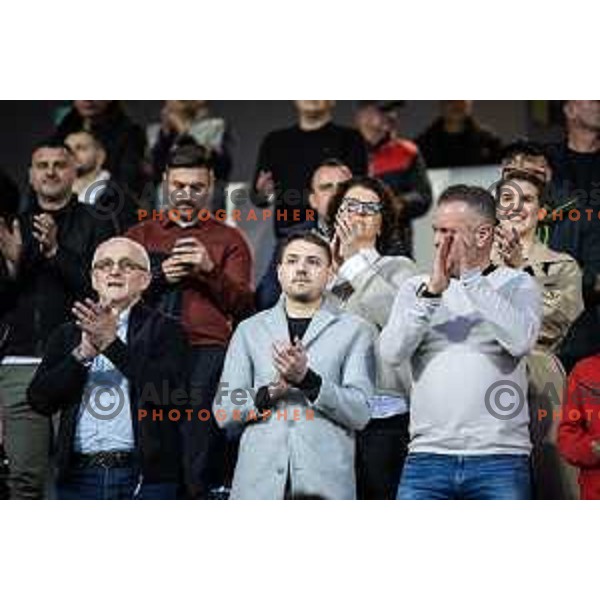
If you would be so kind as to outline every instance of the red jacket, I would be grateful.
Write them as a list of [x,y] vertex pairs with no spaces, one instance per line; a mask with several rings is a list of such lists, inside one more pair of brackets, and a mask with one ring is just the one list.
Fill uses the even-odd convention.
[[600,455],[592,450],[592,441],[600,441],[600,354],[578,362],[569,377],[567,401],[563,407],[558,433],[558,440],[559,450],[568,461],[579,468],[579,482],[582,499],[600,499]]
[[[229,341],[233,323],[249,316],[254,311],[253,261],[249,246],[241,231],[212,219],[202,221],[184,230],[167,218],[159,220],[147,220],[129,230],[127,236],[141,243],[152,257],[158,257],[160,262],[167,257],[178,238],[192,236],[204,244],[215,266],[213,273],[197,275],[176,287],[182,292],[182,305],[181,320],[191,346],[216,345],[225,347]],[[167,287],[159,268],[153,277],[153,285]]]

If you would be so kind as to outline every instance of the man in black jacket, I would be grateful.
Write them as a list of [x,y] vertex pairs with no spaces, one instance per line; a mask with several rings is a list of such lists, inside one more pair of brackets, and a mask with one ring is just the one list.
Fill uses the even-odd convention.
[[552,228],[549,245],[554,250],[572,255],[579,263],[583,272],[583,291],[586,310],[573,325],[560,352],[560,357],[569,372],[579,360],[600,352],[600,100],[566,100],[563,106],[565,121],[564,139],[560,143],[549,146],[547,150],[552,173],[552,187],[558,199],[552,215]]
[[417,138],[417,144],[423,155],[428,168],[462,167],[495,164],[499,162],[502,145],[500,138],[493,132],[479,123],[473,115],[473,105],[471,100],[447,100],[440,103],[441,115]]
[[275,304],[281,292],[277,277],[277,258],[280,246],[290,233],[300,230],[313,229],[316,225],[315,211],[310,209],[309,198],[311,187],[311,179],[315,170],[327,160],[336,159],[346,165],[354,175],[367,175],[368,161],[366,147],[359,133],[353,129],[335,124],[332,119],[335,102],[326,100],[294,100],[298,118],[297,124],[288,128],[270,132],[261,143],[250,197],[257,206],[264,207],[273,204],[272,213],[276,243],[271,261],[257,289],[257,306],[259,310],[270,308]]
[[57,496],[62,499],[175,499],[183,465],[178,423],[182,417],[181,405],[187,398],[185,369],[187,347],[183,332],[176,322],[143,306],[139,300],[151,281],[149,257],[142,245],[126,238],[113,238],[98,246],[92,265],[92,280],[99,302],[88,299],[73,306],[76,322],[64,324],[51,336],[46,354],[28,390],[28,401],[37,412],[48,416],[61,411],[57,448]]
[[68,317],[69,308],[75,299],[84,297],[89,288],[88,267],[97,243],[111,235],[107,222],[96,217],[92,208],[81,205],[72,194],[72,187],[76,174],[72,153],[62,143],[51,140],[40,144],[33,150],[29,181],[36,197],[28,210],[12,220],[0,219],[0,285],[3,295],[0,302],[3,345],[0,366],[0,396],[5,424],[5,446],[9,461],[11,498],[43,498],[47,478],[50,423],[48,419],[33,413],[27,404],[25,393],[41,356],[50,333]]
[[99,141],[106,152],[105,168],[111,173],[111,183],[104,193],[104,203],[107,210],[113,209],[114,214],[108,214],[115,217],[120,227],[119,234],[137,222],[137,211],[140,207],[147,208],[143,203],[142,197],[146,197],[146,187],[147,179],[144,173],[143,162],[146,146],[145,132],[126,114],[120,101],[112,100],[75,100],[72,108],[57,126],[56,136],[63,140],[75,132],[88,131]]

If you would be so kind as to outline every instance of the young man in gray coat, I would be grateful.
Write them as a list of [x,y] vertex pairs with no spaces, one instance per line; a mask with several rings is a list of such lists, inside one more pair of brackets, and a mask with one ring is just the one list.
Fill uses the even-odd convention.
[[221,427],[243,430],[231,497],[238,499],[270,499],[299,498],[354,499],[356,486],[354,472],[355,432],[365,427],[369,419],[368,398],[372,395],[375,372],[373,329],[360,318],[341,311],[325,300],[323,294],[331,275],[332,256],[328,243],[313,232],[291,235],[282,247],[278,263],[278,276],[283,292],[277,305],[243,322],[234,334],[227,355],[221,382],[214,403],[214,415]]

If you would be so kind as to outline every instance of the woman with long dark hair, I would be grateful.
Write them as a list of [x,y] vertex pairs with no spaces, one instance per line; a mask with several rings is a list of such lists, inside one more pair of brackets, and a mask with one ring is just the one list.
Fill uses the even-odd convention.
[[[329,227],[332,232],[332,247],[336,276],[329,293],[345,309],[366,319],[380,331],[387,321],[399,286],[416,272],[414,263],[406,257],[380,255],[394,224],[391,191],[379,180],[368,177],[355,177],[342,184],[331,201],[328,212]],[[408,444],[408,396],[410,388],[410,370],[408,364],[401,369],[384,367],[377,356],[376,394],[371,400],[371,421],[357,438],[356,467],[358,499],[395,499]]]

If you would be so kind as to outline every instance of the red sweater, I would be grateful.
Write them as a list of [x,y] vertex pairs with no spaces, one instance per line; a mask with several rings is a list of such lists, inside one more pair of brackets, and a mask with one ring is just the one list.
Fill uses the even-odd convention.
[[211,273],[194,275],[181,283],[182,295],[182,323],[191,344],[195,346],[210,345],[226,346],[231,334],[233,321],[240,320],[250,315],[254,308],[253,269],[252,255],[248,244],[240,231],[213,219],[202,221],[191,227],[182,228],[166,218],[159,220],[147,220],[127,231],[127,236],[141,243],[151,253],[169,254],[177,239],[184,237],[194,237],[204,244],[215,266]]
[[579,482],[582,499],[600,499],[600,454],[595,453],[592,449],[592,441],[600,441],[600,354],[578,362],[569,377],[567,401],[563,407],[561,421],[558,432],[558,440],[559,450],[568,461],[579,468]]

